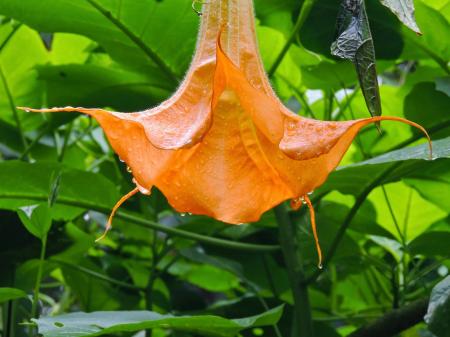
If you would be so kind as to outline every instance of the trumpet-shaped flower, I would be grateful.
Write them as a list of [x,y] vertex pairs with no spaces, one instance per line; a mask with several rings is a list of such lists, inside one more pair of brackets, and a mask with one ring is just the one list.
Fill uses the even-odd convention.
[[147,194],[154,185],[161,190],[176,211],[209,216],[233,224],[257,221],[264,212],[286,200],[294,200],[294,207],[302,198],[314,213],[307,194],[324,183],[328,175],[338,164],[359,130],[367,124],[384,120],[401,121],[426,131],[415,123],[395,117],[378,117],[340,122],[319,121],[296,115],[283,106],[273,91],[263,68],[256,40],[252,0],[210,0],[204,4],[196,52],[186,77],[173,96],[154,108],[136,113],[122,113],[96,109],[66,107],[32,111],[76,111],[92,116],[102,127],[113,149],[131,168],[137,188],[121,199],[112,212],[126,199],[139,191]]

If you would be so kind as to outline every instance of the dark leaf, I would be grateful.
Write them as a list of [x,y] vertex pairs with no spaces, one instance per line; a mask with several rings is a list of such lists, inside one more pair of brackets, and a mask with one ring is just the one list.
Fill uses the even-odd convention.
[[344,59],[351,60],[355,65],[360,85],[369,111],[372,116],[380,116],[382,112],[381,109],[381,103],[377,78],[375,51],[367,14],[365,7],[364,0],[343,0],[337,20],[337,36],[331,47],[331,53],[336,56]]
[[447,276],[446,278],[435,286],[432,291],[427,313],[424,318],[430,329],[437,337],[450,337],[450,320],[448,319],[450,316],[450,276]]

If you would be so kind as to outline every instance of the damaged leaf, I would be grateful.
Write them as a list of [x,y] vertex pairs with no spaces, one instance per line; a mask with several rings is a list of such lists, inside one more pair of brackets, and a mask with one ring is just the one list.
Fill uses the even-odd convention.
[[365,7],[364,0],[343,0],[338,15],[336,27],[337,31],[335,40],[332,44],[331,49],[331,53],[338,57],[352,61],[355,65],[360,85],[369,111],[372,116],[379,116],[382,114],[381,103],[376,70],[374,45],[370,29],[368,18]]

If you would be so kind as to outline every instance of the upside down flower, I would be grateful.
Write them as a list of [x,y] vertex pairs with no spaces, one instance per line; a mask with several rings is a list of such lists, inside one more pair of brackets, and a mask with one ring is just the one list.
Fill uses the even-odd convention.
[[196,52],[186,77],[174,95],[155,108],[133,113],[112,112],[100,109],[72,108],[72,107],[35,110],[44,112],[75,111],[90,115],[99,122],[116,154],[131,168],[137,187],[118,202],[112,214],[126,199],[139,192],[149,194],[154,185],[161,190],[176,211],[206,215],[227,223],[236,224],[257,221],[264,212],[286,200],[293,200],[293,207],[299,207],[301,199],[309,206],[314,233],[317,242],[314,214],[308,193],[324,183],[328,175],[338,164],[359,130],[367,124],[384,120],[400,121],[426,131],[417,124],[397,117],[378,117],[340,122],[327,122],[301,117],[286,109],[273,92],[261,62],[256,39],[252,0],[210,0],[204,4]]

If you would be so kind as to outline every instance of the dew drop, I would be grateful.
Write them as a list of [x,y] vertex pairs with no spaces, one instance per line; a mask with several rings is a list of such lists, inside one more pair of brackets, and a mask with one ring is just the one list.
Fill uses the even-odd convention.
[[25,109],[25,112],[29,113],[30,111],[30,109]]
[[119,161],[123,163],[125,161],[123,159],[119,157]]
[[132,170],[128,165],[126,169],[128,171],[126,172],[132,173]]
[[184,217],[188,214],[187,213],[183,213],[185,212],[181,213],[180,212],[180,216]]
[[323,267],[322,263],[320,263],[319,262],[318,267],[321,271],[323,268]]
[[311,195],[315,192],[313,191],[309,191],[311,192],[307,192],[307,195]]

